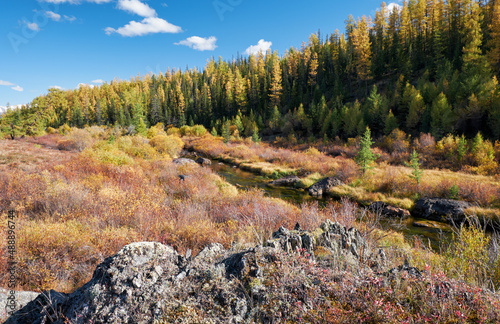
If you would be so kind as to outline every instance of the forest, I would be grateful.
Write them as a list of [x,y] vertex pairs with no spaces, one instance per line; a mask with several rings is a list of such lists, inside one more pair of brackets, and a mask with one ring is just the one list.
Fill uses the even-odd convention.
[[161,123],[177,127],[199,124],[220,135],[229,129],[235,135],[279,136],[292,142],[296,141],[346,139],[362,135],[368,125],[375,137],[389,134],[397,128],[413,136],[428,132],[438,139],[450,134],[472,137],[480,130],[484,137],[493,141],[500,139],[500,88],[497,83],[500,72],[500,1],[442,0],[410,0],[390,11],[383,2],[374,17],[346,18],[344,34],[338,31],[328,35],[316,32],[298,49],[292,47],[282,55],[271,52],[228,60],[210,58],[203,69],[169,69],[164,73],[132,77],[130,81],[116,80],[93,87],[83,85],[73,90],[49,89],[47,94],[38,97],[20,109],[11,109],[1,118],[0,128],[5,137],[42,134],[47,129],[63,126],[108,125],[133,126],[137,132],[143,133],[147,127]]

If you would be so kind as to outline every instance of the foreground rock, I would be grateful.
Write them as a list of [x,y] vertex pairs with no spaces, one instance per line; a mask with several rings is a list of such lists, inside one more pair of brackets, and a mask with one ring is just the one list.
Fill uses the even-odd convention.
[[435,198],[421,198],[416,201],[412,213],[413,217],[443,222],[455,223],[459,223],[464,221],[466,217],[465,212],[466,208],[470,207],[470,204],[466,202],[449,199]]
[[377,201],[369,205],[368,209],[376,213],[380,213],[381,216],[392,218],[398,218],[405,219],[410,217],[411,215],[409,211],[405,209],[393,206],[381,201]]
[[324,179],[317,182],[310,187],[309,187],[308,191],[311,196],[319,197],[327,194],[333,187],[338,186],[343,184],[343,182],[339,179],[335,177],[328,177]]
[[[215,322],[220,323],[269,322],[264,304],[273,301],[267,293],[267,289],[275,289],[274,285],[267,287],[261,283],[268,281],[263,269],[269,273],[279,258],[286,262],[285,254],[297,251],[309,252],[306,257],[314,259],[313,252],[318,246],[338,260],[357,266],[362,255],[367,260],[370,255],[366,241],[356,229],[348,229],[341,225],[328,220],[313,233],[302,231],[297,223],[295,231],[281,227],[263,247],[259,246],[244,250],[235,248],[226,251],[221,244],[210,244],[193,259],[189,250],[184,257],[169,246],[154,242],[143,242],[129,244],[97,266],[91,280],[72,294],[66,294],[53,291],[44,292],[8,319],[5,323],[153,323],[156,319],[170,324],[181,319],[188,322]],[[321,280],[315,279],[316,284],[320,284]]]
[[282,178],[274,180],[268,183],[268,186],[281,186],[288,187],[296,185],[300,180],[300,178],[294,175],[289,176],[283,177]]
[[197,163],[202,166],[210,166],[212,164],[211,160],[206,158],[200,157],[199,157],[194,161]]
[[[14,302],[16,303],[11,302],[11,299],[7,299],[11,296],[10,294],[10,290],[5,290],[7,289],[0,288],[0,305],[2,305],[4,311],[14,311],[24,307],[25,306],[39,295],[39,293],[27,291],[15,291],[15,297]],[[0,321],[2,318],[0,315]]]

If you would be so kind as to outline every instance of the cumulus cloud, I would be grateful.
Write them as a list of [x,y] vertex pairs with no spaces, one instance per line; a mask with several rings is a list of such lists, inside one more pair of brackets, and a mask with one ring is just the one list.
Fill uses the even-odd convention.
[[49,18],[55,21],[59,21],[61,19],[61,15],[53,12],[51,11],[45,11],[45,15]]
[[248,55],[255,54],[253,55],[260,53],[258,52],[263,52],[263,53],[267,52],[267,50],[271,48],[272,42],[262,39],[258,41],[257,45],[252,45],[247,48],[244,53]]
[[21,86],[20,88],[20,86],[8,81],[0,80],[0,86],[8,86],[12,88],[10,89],[21,92],[24,90]]
[[402,6],[396,3],[389,3],[387,6],[388,12],[393,12],[394,8],[399,11],[400,10],[402,9]]
[[163,19],[156,17],[146,17],[141,22],[133,21],[130,22],[126,25],[117,29],[110,27],[105,29],[106,34],[110,35],[114,33],[117,33],[125,37],[143,36],[144,35],[156,33],[178,33],[182,31],[181,27],[172,24]]
[[84,87],[88,87],[92,88],[96,85],[85,83],[79,83],[77,87],[78,88]]
[[64,15],[64,19],[70,22],[74,22],[72,21],[76,20],[76,17],[72,16],[70,16]]
[[105,82],[105,81],[101,79],[97,79],[90,82],[93,82],[91,83],[101,84]]
[[12,83],[7,81],[1,80],[0,81],[0,86],[13,86],[16,85]]
[[26,22],[27,27],[31,30],[36,31],[40,31],[40,29],[38,25],[38,24],[33,22],[33,23]]
[[213,36],[211,36],[208,38],[204,38],[197,36],[193,36],[188,38],[177,43],[173,43],[176,45],[184,45],[194,49],[197,50],[202,51],[209,50],[211,51],[218,47],[217,46],[216,44],[217,38]]
[[56,85],[52,86],[50,86],[49,89],[54,88],[59,90],[63,90],[65,89],[60,86]]
[[136,14],[143,17],[156,17],[157,15],[156,11],[150,7],[146,4],[141,2],[138,0],[119,0],[118,3],[118,8],[133,14]]

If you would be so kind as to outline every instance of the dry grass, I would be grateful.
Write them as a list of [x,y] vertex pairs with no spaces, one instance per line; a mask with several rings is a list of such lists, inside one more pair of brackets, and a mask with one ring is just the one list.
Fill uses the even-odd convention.
[[[304,229],[313,230],[326,218],[336,220],[348,227],[359,226],[372,247],[384,246],[388,257],[387,267],[399,265],[406,259],[419,268],[429,270],[423,281],[399,280],[386,285],[379,285],[380,276],[339,264],[324,268],[312,267],[309,261],[292,256],[281,255],[281,264],[265,269],[273,280],[266,282],[277,290],[270,307],[300,315],[294,318],[313,321],[326,318],[342,321],[424,322],[430,319],[453,322],[470,320],[487,322],[498,319],[499,298],[489,293],[481,293],[483,287],[500,287],[498,238],[486,239],[483,232],[465,228],[458,230],[455,243],[445,248],[440,256],[417,239],[411,244],[399,233],[381,231],[375,228],[376,219],[347,200],[320,208],[316,202],[297,207],[279,199],[267,198],[259,189],[240,192],[209,169],[193,165],[181,166],[171,163],[170,159],[144,154],[151,152],[142,138],[96,144],[80,153],[63,152],[48,148],[51,142],[57,143],[62,138],[51,135],[37,140],[48,143],[46,149],[38,144],[15,141],[0,141],[3,157],[13,160],[0,168],[0,206],[5,220],[5,209],[15,208],[18,215],[16,228],[18,240],[19,289],[31,290],[48,289],[70,292],[89,280],[96,265],[128,243],[141,240],[158,241],[172,245],[181,252],[192,249],[195,253],[208,243],[218,242],[228,247],[234,243],[263,242],[281,225],[292,228],[298,221]],[[406,207],[414,201],[408,197],[418,191],[409,180],[407,168],[382,165],[374,170],[375,174],[337,189],[356,200],[382,200]],[[431,193],[443,193],[453,183],[460,187],[459,195],[484,203],[497,201],[490,194],[499,188],[495,178],[453,173],[449,171],[426,170],[424,178]],[[226,146],[217,142],[215,149],[234,150],[260,156],[258,162],[293,168],[303,164],[315,171],[309,178],[318,177],[325,164],[315,168],[314,161],[323,160],[323,155],[315,151],[301,152],[282,151],[273,155],[271,147],[250,146],[248,151],[239,144]],[[293,310],[273,302],[298,297],[293,294],[302,289],[309,296],[301,302],[311,302],[308,313],[300,313],[303,304],[294,306]],[[321,292],[304,286],[313,276],[328,283]],[[427,288],[444,283],[450,294],[445,300]],[[325,159],[328,168],[341,165],[349,168],[346,157]],[[124,164],[115,163],[115,152],[121,152],[130,160]],[[497,215],[497,210],[478,207],[470,212]],[[99,152],[108,145],[109,160],[102,159]],[[6,256],[3,252],[0,256],[0,269],[6,270]],[[0,284],[6,286],[7,272],[1,271]],[[361,215],[374,221],[362,224],[356,223]],[[37,160],[23,160],[23,152]],[[214,140],[206,136],[197,145]],[[5,240],[0,240],[0,250],[5,251]],[[465,300],[463,292],[475,298]],[[178,178],[181,174],[186,176],[184,182]],[[271,309],[269,314],[280,314]],[[313,162],[306,164],[308,156]]]

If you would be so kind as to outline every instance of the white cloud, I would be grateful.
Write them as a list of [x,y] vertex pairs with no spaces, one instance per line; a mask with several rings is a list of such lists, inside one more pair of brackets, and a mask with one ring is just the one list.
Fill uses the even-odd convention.
[[79,83],[77,87],[78,88],[84,87],[88,87],[92,88],[96,85],[85,83]]
[[45,11],[45,15],[49,18],[55,21],[59,21],[61,19],[61,15],[53,12],[51,11]]
[[52,86],[50,86],[49,89],[54,88],[59,90],[63,90],[65,89],[60,86],[56,85]]
[[181,27],[172,24],[163,19],[156,17],[146,17],[141,22],[131,21],[126,25],[117,29],[108,26],[105,30],[106,34],[111,35],[109,34],[117,33],[123,36],[128,37],[141,36],[154,33],[178,33],[182,31]]
[[105,82],[105,81],[101,79],[97,79],[90,82],[93,82],[91,83],[101,84]]
[[173,43],[176,45],[184,45],[199,51],[211,50],[215,50],[217,47],[216,43],[217,39],[216,37],[212,36],[208,38],[204,38],[196,36],[193,36],[181,41],[178,43]]
[[64,15],[64,19],[70,22],[74,22],[72,21],[76,20],[76,17],[72,16],[70,16]]
[[18,85],[15,84],[8,81],[0,80],[0,86],[8,86],[12,88],[10,89],[17,91],[22,92],[24,89]]
[[150,7],[149,6],[149,5],[143,3],[138,0],[118,0],[118,8],[133,14],[136,14],[143,17],[156,17],[157,15],[156,11]]
[[26,22],[27,27],[31,30],[35,31],[39,31],[40,29],[38,25],[38,24],[33,22],[33,23]]
[[387,8],[388,12],[393,12],[393,11],[395,7],[398,11],[402,9],[402,6],[396,3],[391,3],[387,5]]
[[12,83],[7,81],[0,80],[0,86],[13,86],[16,85]]
[[103,3],[107,3],[113,1],[111,0],[40,0],[43,2],[58,4],[64,3],[75,4],[79,4],[83,1],[100,4]]
[[244,53],[248,55],[255,54],[253,55],[260,53],[258,52],[263,52],[263,53],[267,52],[267,50],[271,48],[272,42],[262,39],[258,41],[257,45],[252,45],[246,49]]

